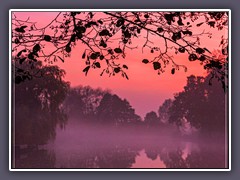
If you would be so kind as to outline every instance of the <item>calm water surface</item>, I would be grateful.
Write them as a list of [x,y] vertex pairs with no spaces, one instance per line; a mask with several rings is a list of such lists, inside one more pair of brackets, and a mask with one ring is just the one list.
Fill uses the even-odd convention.
[[201,143],[194,141],[188,141],[173,137],[154,137],[145,135],[140,132],[138,136],[132,136],[123,132],[120,134],[112,134],[111,131],[106,129],[98,132],[93,128],[87,128],[78,124],[70,124],[63,130],[58,129],[57,132],[56,139],[45,146],[40,147],[38,150],[25,150],[22,148],[21,153],[17,153],[15,160],[16,167],[19,168],[222,168],[226,167],[225,150],[224,145],[212,142],[213,143]]

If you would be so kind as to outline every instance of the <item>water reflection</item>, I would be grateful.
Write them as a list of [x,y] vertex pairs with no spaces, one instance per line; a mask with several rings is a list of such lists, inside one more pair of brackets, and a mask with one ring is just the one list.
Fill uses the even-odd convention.
[[225,156],[224,145],[220,143],[209,142],[207,143],[190,141],[186,142],[176,138],[165,138],[146,136],[135,136],[125,135],[111,137],[107,131],[92,134],[93,129],[89,130],[92,133],[84,132],[82,129],[79,133],[79,128],[74,125],[66,129],[65,131],[59,130],[57,132],[56,140],[47,147],[40,149],[26,147],[16,151],[15,162],[17,168],[225,168]]
[[157,154],[156,158],[154,160],[152,159],[148,159],[150,158],[146,155],[146,151],[144,149],[139,152],[139,155],[136,156],[135,162],[136,163],[132,164],[131,168],[166,168],[165,164],[164,163]]
[[36,168],[39,169],[43,168],[45,169],[50,168],[54,168],[55,166],[56,157],[54,151],[50,150],[51,149],[46,149],[27,147],[17,147],[19,148],[15,148],[15,158],[13,158],[14,163],[12,164],[15,164],[15,168],[23,168],[32,169]]

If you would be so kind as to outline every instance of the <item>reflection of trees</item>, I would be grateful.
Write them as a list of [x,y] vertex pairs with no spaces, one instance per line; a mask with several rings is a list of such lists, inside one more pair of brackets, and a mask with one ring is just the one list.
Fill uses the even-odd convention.
[[176,147],[176,149],[172,149],[169,151],[166,149],[164,149],[164,150],[160,152],[160,158],[164,163],[166,166],[166,168],[187,168],[187,167],[186,163],[182,157],[183,153],[182,149],[180,147]]
[[54,152],[50,152],[47,150],[41,149],[43,150],[33,149],[35,150],[26,149],[21,151],[26,151],[19,154],[19,158],[17,155],[15,159],[14,157],[15,164],[15,168],[54,168],[56,158]]
[[[225,159],[224,158],[224,149],[218,145],[216,147],[213,145],[206,146],[206,144],[202,145],[199,144],[199,148],[191,149],[190,150],[185,158],[184,155],[184,146],[178,143],[168,144],[168,143],[152,145],[148,143],[142,143],[135,146],[117,143],[112,143],[104,147],[104,145],[94,145],[90,146],[86,144],[79,149],[79,153],[72,157],[71,156],[70,161],[67,167],[74,168],[130,168],[135,162],[136,157],[141,149],[145,149],[146,154],[148,159],[155,160],[160,157],[160,160],[165,164],[166,168],[224,168]],[[144,166],[148,169],[148,163]],[[160,163],[158,168],[162,168]]]
[[146,147],[145,150],[145,152],[148,158],[152,160],[156,160],[159,154],[159,151],[161,151],[157,148]]
[[199,144],[199,149],[191,149],[189,153],[185,159],[183,156],[183,152],[184,148],[182,147],[177,147],[169,149],[166,147],[162,149],[159,155],[161,160],[163,161],[166,166],[166,168],[225,168],[225,152],[224,147],[223,147],[219,144],[211,145],[210,143],[208,144]]
[[[80,135],[72,139],[73,141],[69,143],[68,142],[64,143],[64,147],[62,147],[61,140],[59,139],[59,144],[56,144],[56,153],[56,168],[125,168],[138,167],[138,162],[141,163],[141,168],[143,165],[147,168],[151,167],[149,163],[144,164],[144,158],[148,158],[150,159],[145,159],[148,163],[151,159],[156,166],[159,161],[159,168],[182,168],[220,168],[224,167],[224,158],[225,154],[224,147],[220,144],[214,143],[207,143],[197,144],[188,142],[188,143],[183,142],[178,139],[168,138],[150,137],[130,136],[123,133],[119,136],[112,132],[108,132],[104,135],[102,135],[103,132],[96,133],[94,130],[88,130],[90,131],[87,136]],[[140,161],[135,162],[136,158],[143,149],[146,153]]]
[[[135,157],[137,156],[139,149],[134,147],[130,145],[126,145],[115,143],[111,143],[111,144],[104,147],[105,145],[90,146],[90,148],[88,144],[82,144],[81,148],[79,149],[78,153],[76,153],[74,157],[63,157],[68,159],[69,161],[67,166],[70,166],[67,168],[130,168],[135,161]],[[60,164],[63,162],[59,162],[61,167],[67,164],[68,163]]]
[[206,146],[201,145],[200,147],[200,151],[192,151],[185,160],[188,167],[193,168],[226,168],[225,165],[225,151],[224,146],[217,145],[213,144],[215,145],[208,144],[210,145]]
[[137,151],[129,147],[116,147],[109,152],[104,155],[98,157],[98,163],[100,168],[130,168],[133,163],[135,162],[135,158],[137,154]]

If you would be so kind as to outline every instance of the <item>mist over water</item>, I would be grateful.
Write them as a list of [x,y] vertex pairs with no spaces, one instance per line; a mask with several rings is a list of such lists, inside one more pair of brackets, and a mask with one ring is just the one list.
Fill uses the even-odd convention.
[[[48,101],[43,101],[42,94],[35,96],[40,92],[29,92],[27,86],[39,84],[31,81],[29,85],[19,86],[19,92],[16,97],[17,101],[16,110],[16,118],[14,123],[13,160],[14,168],[74,168],[78,169],[91,168],[196,168],[227,168],[228,157],[226,136],[225,103],[225,95],[223,91],[216,86],[212,89],[206,83],[203,78],[190,76],[184,91],[176,95],[174,99],[166,99],[157,112],[153,111],[148,112],[144,118],[138,115],[127,99],[123,99],[117,95],[101,89],[93,89],[90,87],[82,87],[72,88],[66,92],[65,98],[60,98],[58,103],[55,98]],[[30,96],[34,98],[24,98]]]
[[58,128],[57,127],[55,140],[44,146],[37,150],[33,150],[22,155],[16,159],[16,164],[18,167],[45,168],[225,168],[225,151],[224,147],[221,143],[213,142],[205,142],[196,138],[194,139],[188,139],[180,137],[179,134],[165,133],[156,134],[149,131],[145,131],[140,128],[125,128],[119,129],[111,127],[97,126],[91,124],[87,124],[79,122],[75,119],[69,119],[69,122],[64,129]]

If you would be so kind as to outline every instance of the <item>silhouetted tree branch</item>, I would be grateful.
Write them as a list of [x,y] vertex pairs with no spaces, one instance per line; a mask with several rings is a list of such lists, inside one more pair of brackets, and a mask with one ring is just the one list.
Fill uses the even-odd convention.
[[[215,77],[220,78],[224,85],[227,77],[228,55],[228,37],[222,37],[219,42],[223,59],[217,59],[208,48],[201,45],[206,37],[211,38],[213,34],[204,30],[200,33],[196,31],[199,27],[218,29],[219,31],[228,29],[228,12],[61,12],[44,27],[37,27],[37,22],[31,22],[29,19],[25,20],[19,20],[13,12],[12,25],[12,48],[14,61],[18,61],[23,64],[27,58],[34,63],[41,60],[51,64],[60,59],[63,63],[66,58],[71,56],[72,49],[79,43],[83,43],[84,50],[81,58],[85,60],[86,66],[82,71],[87,75],[90,69],[102,68],[102,72],[100,75],[107,74],[110,76],[120,74],[125,78],[128,79],[127,71],[129,66],[122,64],[119,60],[126,57],[129,52],[137,48],[141,48],[143,53],[149,51],[154,55],[151,58],[147,57],[141,61],[146,64],[152,64],[154,70],[160,74],[164,72],[167,66],[172,66],[171,73],[174,74],[176,70],[184,69],[187,72],[187,68],[184,64],[179,64],[174,58],[173,54],[188,53],[188,61],[200,61],[204,68],[208,71]],[[16,76],[19,76],[18,71],[16,66]]]

